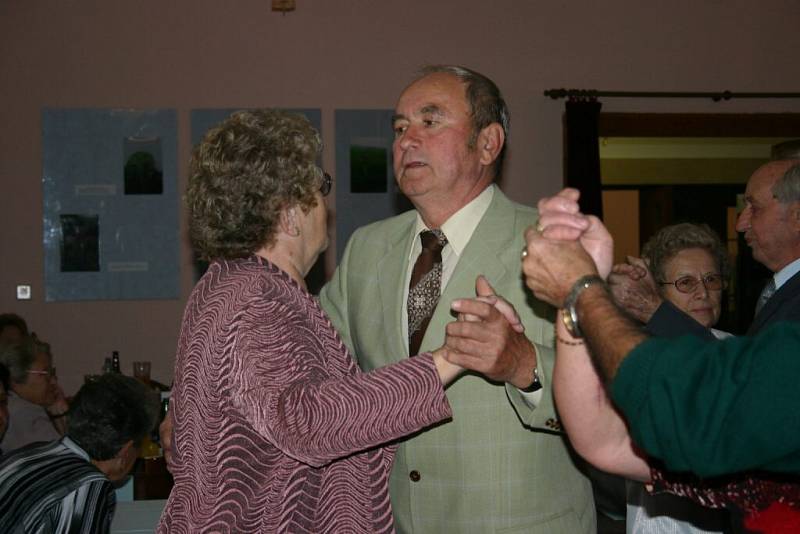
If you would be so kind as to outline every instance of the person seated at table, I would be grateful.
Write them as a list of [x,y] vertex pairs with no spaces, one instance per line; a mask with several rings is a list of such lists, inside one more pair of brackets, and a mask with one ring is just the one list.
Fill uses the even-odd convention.
[[19,315],[12,313],[4,313],[0,315],[0,345],[14,343],[19,343],[23,339],[29,335],[28,327],[26,321]]
[[276,110],[238,112],[209,133],[193,152],[187,194],[190,232],[196,252],[212,263],[189,297],[180,335],[170,413],[174,424],[171,467],[175,482],[157,531],[162,532],[391,532],[395,529],[387,487],[395,448],[384,444],[452,416],[443,388],[463,370],[445,361],[442,348],[363,374],[303,279],[328,243],[326,197],[332,180],[315,164],[320,150],[320,137],[304,117]]
[[5,455],[0,462],[0,532],[95,533],[108,533],[116,504],[114,485],[128,475],[138,455],[138,445],[155,423],[156,406],[149,406],[146,387],[130,377],[109,374],[83,385],[71,403],[68,429],[64,437],[53,442],[31,444]]
[[52,357],[49,344],[42,342],[29,335],[19,343],[0,346],[0,362],[6,366],[10,374],[10,390],[8,396],[9,423],[7,431],[0,444],[0,448],[7,453],[24,445],[38,441],[52,441],[62,436],[66,428],[66,416],[68,404],[53,372]]
[[[9,376],[9,372],[5,365],[0,364],[0,443],[2,441],[8,426],[9,415],[8,406]],[[0,447],[0,456],[2,456],[2,450]]]

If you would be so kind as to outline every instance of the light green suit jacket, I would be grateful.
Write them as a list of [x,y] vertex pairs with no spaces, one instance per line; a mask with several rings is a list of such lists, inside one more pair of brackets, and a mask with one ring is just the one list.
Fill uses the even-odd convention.
[[[444,343],[446,324],[454,319],[450,312],[450,301],[462,297],[474,297],[476,276],[484,273],[497,291],[514,305],[525,324],[527,337],[535,344],[545,391],[535,410],[522,400],[519,391],[476,375],[464,375],[448,387],[447,396],[453,410],[453,419],[415,434],[400,443],[391,479],[390,492],[398,531],[418,533],[463,533],[524,532],[548,534],[588,534],[597,531],[590,484],[576,467],[556,418],[549,379],[553,364],[553,310],[532,297],[523,284],[520,262],[524,229],[537,221],[536,210],[511,202],[498,188],[490,205],[461,256],[434,313],[421,346],[421,351],[436,349]],[[408,258],[415,222],[413,211],[363,227],[352,235],[336,273],[319,295],[323,307],[364,370],[371,370],[407,358],[407,341],[402,334],[402,303]]]

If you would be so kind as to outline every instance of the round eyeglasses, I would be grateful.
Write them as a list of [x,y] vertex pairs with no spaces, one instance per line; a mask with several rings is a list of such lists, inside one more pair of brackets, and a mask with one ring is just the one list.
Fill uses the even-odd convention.
[[725,289],[727,285],[727,281],[723,278],[721,274],[712,273],[705,275],[701,280],[689,275],[681,277],[673,281],[668,281],[660,282],[660,285],[674,285],[677,290],[682,293],[692,293],[701,282],[707,291]]
[[45,375],[51,377],[55,377],[56,375],[56,369],[53,367],[51,367],[46,370],[28,370],[27,373],[30,374]]
[[323,172],[323,180],[320,186],[319,191],[323,197],[327,196],[330,192],[332,187],[332,177],[327,172]]

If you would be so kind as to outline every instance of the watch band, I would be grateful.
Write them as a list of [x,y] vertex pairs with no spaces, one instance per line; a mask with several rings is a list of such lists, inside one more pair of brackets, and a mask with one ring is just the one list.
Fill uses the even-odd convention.
[[540,380],[537,366],[532,369],[533,380],[531,384],[525,388],[519,388],[521,392],[528,393],[532,393],[537,391],[543,387]]
[[565,327],[574,338],[583,338],[582,330],[580,330],[577,311],[575,305],[580,294],[586,289],[592,285],[597,283],[605,285],[605,281],[600,276],[596,275],[587,275],[580,278],[572,287],[564,302],[564,306],[562,316],[562,320]]

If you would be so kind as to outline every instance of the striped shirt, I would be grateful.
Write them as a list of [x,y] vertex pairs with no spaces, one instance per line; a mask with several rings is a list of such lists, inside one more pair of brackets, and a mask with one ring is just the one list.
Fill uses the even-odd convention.
[[108,533],[116,503],[116,499],[112,484],[90,461],[88,454],[66,436],[60,440],[47,443],[35,443],[19,449],[3,457],[0,463],[0,533]]

